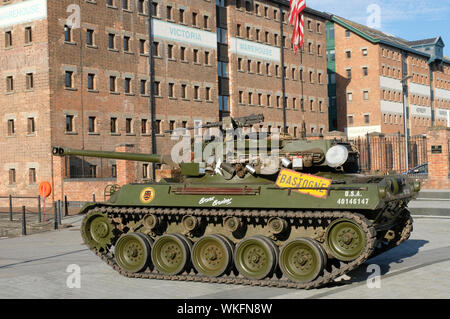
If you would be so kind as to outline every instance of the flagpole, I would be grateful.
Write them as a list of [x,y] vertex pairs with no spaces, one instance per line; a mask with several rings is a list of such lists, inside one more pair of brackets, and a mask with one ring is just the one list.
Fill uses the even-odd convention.
[[283,131],[286,135],[287,133],[287,128],[286,109],[287,105],[286,104],[285,80],[286,75],[285,74],[284,53],[284,39],[283,28],[284,14],[280,3],[279,7],[280,11],[280,29],[281,37],[280,35],[281,44],[280,49],[281,47],[281,54],[282,76],[282,93],[283,99],[282,97],[283,109]]
[[[302,55],[302,47],[304,40],[304,28],[303,11],[306,7],[306,0],[290,0],[290,9],[289,24],[293,24],[294,26],[292,38],[293,48],[294,46],[295,56],[297,53],[298,49],[300,49],[300,66],[302,69],[303,64]],[[304,93],[303,78],[300,78],[302,93],[301,105],[302,111],[302,117],[303,121],[302,130],[303,131],[302,135],[305,135],[304,107]],[[282,60],[284,57],[282,54]]]

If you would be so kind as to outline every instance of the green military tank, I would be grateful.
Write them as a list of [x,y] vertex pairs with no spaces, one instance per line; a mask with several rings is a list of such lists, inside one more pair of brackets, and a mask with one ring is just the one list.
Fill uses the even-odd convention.
[[[357,268],[370,258],[396,246],[408,239],[412,230],[412,219],[406,205],[420,191],[420,183],[403,176],[368,176],[358,174],[358,153],[351,144],[334,140],[312,140],[298,139],[282,134],[278,139],[271,135],[264,137],[260,132],[201,143],[201,150],[227,144],[233,146],[222,153],[212,151],[206,161],[177,163],[169,156],[76,150],[60,147],[53,147],[54,156],[74,155],[120,159],[167,164],[173,169],[172,177],[156,182],[113,187],[109,199],[102,203],[88,203],[80,212],[85,214],[81,228],[82,239],[92,251],[121,274],[129,277],[277,287],[306,288],[319,287]],[[262,115],[235,119],[227,118],[221,122],[204,125],[209,129],[219,125],[223,131],[250,126],[263,120]],[[255,136],[267,146],[268,154],[255,153]]]

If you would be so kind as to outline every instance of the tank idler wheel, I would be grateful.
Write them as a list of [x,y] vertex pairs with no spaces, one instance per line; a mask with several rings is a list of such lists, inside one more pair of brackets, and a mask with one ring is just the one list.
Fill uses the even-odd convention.
[[192,245],[191,241],[183,235],[177,234],[166,234],[157,239],[154,244],[151,254],[153,264],[157,270],[161,273],[169,275],[177,275],[183,272],[188,267],[190,260]]
[[140,233],[135,233],[133,232],[122,235],[117,242],[115,249],[115,258],[118,265],[124,270],[134,273],[144,271],[148,266],[150,262],[150,254],[151,248],[153,241],[150,237],[144,234]]
[[280,254],[280,267],[284,275],[293,281],[304,283],[309,282],[317,278],[317,277],[322,271],[326,263],[326,256],[322,247],[314,240],[306,238],[297,238],[287,242],[281,249]]
[[326,233],[326,242],[333,256],[342,261],[352,261],[359,257],[366,247],[366,235],[359,225],[348,219],[337,219],[328,226]]
[[225,236],[213,234],[204,236],[194,244],[192,252],[192,263],[196,270],[201,274],[214,277],[218,277],[222,275],[231,267],[233,260],[233,250],[234,246],[232,242],[228,240]]
[[114,232],[115,228],[111,220],[104,214],[100,212],[93,212],[88,214],[87,214],[83,220],[81,228],[82,237],[86,245],[97,250],[101,251],[106,249],[113,244],[113,239],[115,236]]
[[278,264],[278,248],[272,240],[266,237],[258,235],[244,239],[238,243],[235,250],[234,257],[235,265],[239,272],[241,274],[245,277],[251,279],[262,279],[273,274]]

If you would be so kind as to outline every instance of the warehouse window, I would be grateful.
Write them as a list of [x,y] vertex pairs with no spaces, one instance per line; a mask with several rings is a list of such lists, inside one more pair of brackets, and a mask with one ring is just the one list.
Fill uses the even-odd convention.
[[351,125],[352,125],[354,121],[353,120],[353,115],[349,115],[348,118],[348,124]]
[[186,56],[185,51],[186,53],[186,48],[184,47],[180,47],[180,57],[181,61],[186,61]]
[[74,130],[74,116],[72,115],[66,115],[66,132],[73,132]]
[[8,136],[11,136],[15,134],[15,123],[14,119],[9,119],[8,122]]
[[129,52],[130,50],[130,37],[128,36],[124,36],[123,41],[123,48],[124,52]]
[[32,42],[32,28],[30,27],[26,27],[25,30],[25,43],[28,44]]
[[363,74],[364,76],[368,76],[368,67],[364,67],[362,68],[363,70]]
[[140,82],[140,93],[141,95],[145,95],[147,92],[147,80],[143,79],[141,79]]
[[88,132],[92,133],[96,132],[96,117],[91,116],[91,117],[88,118]]
[[195,100],[199,100],[200,98],[200,92],[199,94],[200,89],[199,86],[194,86],[194,98]]
[[111,117],[110,120],[110,132],[113,133],[117,133],[117,118],[115,117]]
[[12,45],[12,31],[9,31],[5,32],[5,48],[11,47]]
[[143,173],[142,177],[145,179],[147,179],[149,176],[149,164],[143,164],[142,173]]
[[116,78],[117,80],[116,76],[110,76],[110,92],[116,92]]
[[161,86],[159,81],[154,81],[153,86],[154,84],[153,89],[153,94],[156,96],[161,96],[161,91],[160,86]]
[[146,54],[146,40],[142,39],[140,39],[139,42],[139,51],[141,55],[142,55]]
[[13,92],[14,88],[14,83],[13,76],[8,76],[6,79],[6,88],[7,92]]
[[72,30],[69,26],[65,25],[64,29],[64,33],[65,41],[68,42],[72,42]]
[[167,20],[172,20],[172,6],[167,6],[166,9],[166,14]]
[[238,98],[239,104],[243,104],[244,103],[243,100],[243,91],[239,91],[239,96],[238,94],[239,100]]
[[184,11],[185,13],[184,9],[179,9],[179,21],[180,23],[184,23]]
[[16,184],[16,170],[14,169],[9,169],[9,184],[12,185]]
[[131,134],[133,130],[132,129],[132,118],[126,118],[126,132],[127,134]]
[[161,120],[155,120],[155,134],[161,134]]
[[142,14],[144,14],[144,0],[139,0],[137,4],[138,12]]
[[194,63],[198,63],[198,49],[193,49],[193,61]]
[[36,169],[34,168],[29,168],[29,184],[31,185],[36,184]]
[[174,90],[174,83],[169,83],[168,86],[168,94],[169,98],[173,98],[175,97]]
[[94,30],[88,29],[87,28],[86,38],[86,42],[88,46],[93,46],[94,44]]
[[187,85],[186,84],[182,84],[181,87],[181,97],[182,99],[186,99],[187,97],[186,91],[187,87]]
[[199,15],[195,12],[193,12],[192,15],[192,24],[193,26],[197,26],[197,17]]
[[28,134],[32,134],[35,133],[35,119],[33,118],[28,118],[27,121],[27,132]]
[[88,76],[88,90],[95,90],[95,74],[89,73]]
[[369,100],[369,91],[363,91],[363,96],[364,100]]
[[147,128],[148,120],[146,119],[141,119],[141,134],[147,134]]
[[71,71],[66,71],[65,74],[65,87],[68,88],[73,88],[73,72]]
[[115,49],[115,34],[109,33],[108,36],[108,48],[111,49]]
[[124,91],[126,94],[130,94],[131,92],[131,80],[133,79],[129,78],[125,78],[124,83]]
[[160,47],[159,42],[153,42],[153,56],[160,57]]

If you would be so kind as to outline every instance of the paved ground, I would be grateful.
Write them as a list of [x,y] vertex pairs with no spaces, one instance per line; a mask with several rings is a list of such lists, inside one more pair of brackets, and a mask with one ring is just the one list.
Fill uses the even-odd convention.
[[[75,227],[22,237],[0,240],[0,298],[161,298],[212,298],[216,299],[239,298],[279,298],[283,299],[294,298],[450,298],[450,244],[448,237],[450,230],[450,218],[416,217],[411,238],[400,246],[369,261],[351,274],[351,278],[320,289],[308,290],[299,290],[196,283],[130,279],[121,276],[104,264],[83,245],[79,230],[81,216],[75,216],[65,219],[65,223],[70,223]],[[367,271],[370,264],[378,264],[381,270],[381,288],[367,288],[367,279],[372,273]],[[66,282],[77,283],[70,280],[73,273],[65,272],[71,263],[80,266],[81,275],[80,288],[68,288]]]

